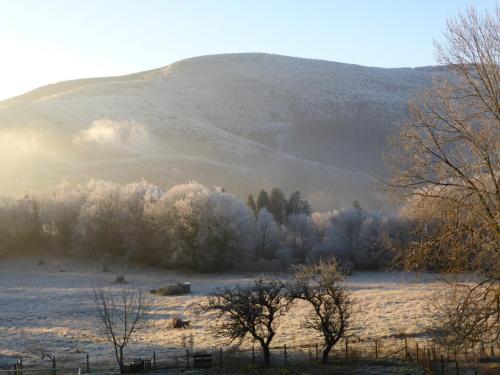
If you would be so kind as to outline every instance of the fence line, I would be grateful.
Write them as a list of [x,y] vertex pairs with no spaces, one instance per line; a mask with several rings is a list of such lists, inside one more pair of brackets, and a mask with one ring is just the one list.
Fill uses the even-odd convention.
[[[463,369],[479,369],[484,367],[482,363],[497,362],[500,370],[500,347],[493,345],[489,348],[481,347],[461,352],[455,351],[428,340],[426,341],[408,337],[398,337],[380,338],[369,340],[352,337],[338,342],[332,350],[329,357],[333,360],[352,361],[363,359],[387,360],[391,358],[413,362],[437,374],[455,374]],[[176,369],[198,367],[220,367],[228,368],[245,364],[254,366],[262,364],[263,358],[259,345],[250,347],[186,348],[177,348],[167,353],[152,350],[147,358],[137,359],[131,362],[133,355],[129,354],[125,363],[128,369],[138,371],[161,369]],[[67,367],[57,366],[55,356],[51,367],[37,367],[33,364],[23,365],[22,358],[8,369],[0,369],[0,375],[24,375],[45,373],[55,375],[95,373],[104,374],[117,374],[116,370],[100,367],[98,363],[91,363],[89,354],[85,354],[83,358],[77,361],[78,365]],[[274,346],[270,348],[272,365],[286,365],[298,362],[318,363],[322,355],[322,345],[317,342],[307,344]]]

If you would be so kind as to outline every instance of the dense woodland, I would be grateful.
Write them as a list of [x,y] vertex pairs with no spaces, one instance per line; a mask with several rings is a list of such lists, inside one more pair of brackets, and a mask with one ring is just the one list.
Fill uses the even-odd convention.
[[351,208],[324,212],[312,212],[310,205],[297,190],[288,196],[279,188],[259,192],[256,199],[250,194],[246,203],[220,188],[209,188],[195,182],[175,186],[166,191],[145,181],[124,185],[103,181],[93,180],[83,185],[62,185],[47,197],[26,196],[21,199],[3,199],[0,206],[0,254],[4,256],[39,255],[74,256],[93,259],[119,257],[134,263],[191,269],[202,271],[221,271],[254,267],[280,271],[290,264],[334,254],[347,268],[376,269],[387,266],[390,239],[401,239],[406,231],[409,220],[400,216],[391,216],[365,211],[356,201]]

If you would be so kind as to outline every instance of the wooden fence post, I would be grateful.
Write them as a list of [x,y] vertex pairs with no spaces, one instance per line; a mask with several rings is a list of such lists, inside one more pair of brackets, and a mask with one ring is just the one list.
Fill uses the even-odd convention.
[[287,363],[287,347],[285,343],[284,345],[284,360],[286,366]]
[[54,354],[53,359],[53,367],[52,374],[55,375],[56,375],[56,357]]
[[189,368],[189,349],[186,349],[186,368],[190,369]]
[[311,363],[312,361],[312,355],[311,346],[309,343],[308,347],[309,351],[309,359]]
[[427,348],[428,365],[428,367],[429,371],[431,368],[431,355],[430,350],[431,349]]
[[220,368],[223,368],[223,350],[221,347],[219,352],[220,362]]
[[458,361],[455,357],[455,365],[456,371],[456,375],[459,375],[459,368]]
[[315,344],[316,348],[316,360],[320,359],[319,358],[319,352],[318,343]]
[[156,353],[157,352],[153,351],[153,368],[156,369]]
[[86,372],[87,374],[90,373],[90,366],[89,359],[89,355],[87,352],[86,357]]
[[379,340],[375,339],[375,357],[377,360],[378,356],[378,341]]
[[255,348],[256,347],[252,346],[252,365],[255,365]]
[[444,375],[445,374],[444,359],[442,354],[440,355],[441,365],[441,375]]
[[346,337],[345,342],[345,359],[348,360],[348,340]]
[[419,361],[419,350],[418,341],[416,344],[416,362],[418,365]]

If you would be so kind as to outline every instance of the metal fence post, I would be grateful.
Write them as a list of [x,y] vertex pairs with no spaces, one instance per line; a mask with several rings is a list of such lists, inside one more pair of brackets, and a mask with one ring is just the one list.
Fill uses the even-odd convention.
[[90,373],[90,366],[89,359],[89,355],[87,352],[86,357],[86,372],[87,374]]

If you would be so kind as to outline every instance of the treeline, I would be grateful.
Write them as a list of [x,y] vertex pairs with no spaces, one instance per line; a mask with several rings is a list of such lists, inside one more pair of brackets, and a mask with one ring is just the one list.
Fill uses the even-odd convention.
[[35,255],[67,255],[94,259],[120,257],[132,262],[207,271],[222,271],[237,268],[243,269],[273,267],[278,268],[309,259],[333,255],[348,267],[374,269],[384,267],[389,259],[388,244],[391,240],[405,235],[405,219],[364,211],[356,201],[351,208],[323,213],[312,213],[309,203],[297,191],[287,197],[279,188],[273,188],[269,194],[262,189],[256,200],[250,195],[246,204],[233,195],[219,188],[209,188],[195,182],[178,185],[165,192],[157,186],[142,181],[126,185],[103,181],[93,180],[84,185],[62,185],[48,197],[26,196],[20,200],[3,199],[0,205],[0,256]]

